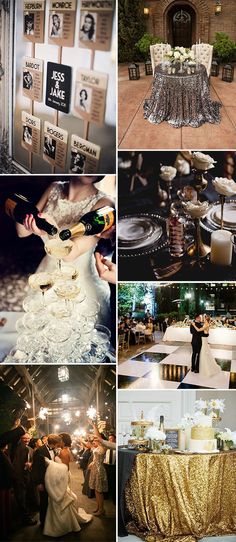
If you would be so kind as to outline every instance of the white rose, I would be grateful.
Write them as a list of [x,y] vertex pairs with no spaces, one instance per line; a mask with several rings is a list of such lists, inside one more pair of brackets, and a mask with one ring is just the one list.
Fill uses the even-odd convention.
[[221,195],[228,196],[232,196],[236,194],[236,183],[231,179],[219,177],[220,178],[216,177],[212,182],[213,185],[217,193]]
[[177,51],[174,52],[174,57],[175,59],[179,59],[180,57],[180,53]]
[[176,175],[177,171],[178,170],[174,167],[170,166],[162,166],[160,176],[162,180],[169,182],[173,180]]
[[214,165],[216,162],[211,156],[200,152],[197,152],[193,153],[193,167],[199,170],[205,171],[214,167]]
[[208,211],[209,207],[209,203],[205,201],[205,202],[196,201],[195,203],[191,202],[182,203],[186,213],[190,215],[191,218],[200,218],[206,215]]

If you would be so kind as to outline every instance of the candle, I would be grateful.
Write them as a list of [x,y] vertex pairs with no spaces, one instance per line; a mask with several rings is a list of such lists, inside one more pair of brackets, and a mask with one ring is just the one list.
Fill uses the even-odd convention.
[[227,266],[231,265],[232,257],[232,249],[231,236],[231,232],[224,230],[217,230],[212,233],[211,238],[211,262],[216,265]]
[[189,449],[190,440],[191,436],[191,426],[187,426],[185,430],[185,449]]
[[179,447],[180,450],[185,450],[186,448],[186,434],[184,429],[180,429]]

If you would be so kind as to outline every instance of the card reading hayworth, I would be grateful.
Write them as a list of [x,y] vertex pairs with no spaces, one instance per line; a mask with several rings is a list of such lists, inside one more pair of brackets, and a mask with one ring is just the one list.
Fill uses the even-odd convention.
[[68,132],[58,127],[47,122],[44,122],[44,140],[43,159],[48,162],[52,165],[60,168],[65,171],[67,150]]
[[24,10],[23,21],[24,29],[23,27],[24,38],[31,42],[38,43],[44,43],[44,32],[45,10],[45,0],[32,0],[30,1],[24,1]]
[[77,0],[67,1],[58,1],[50,0],[49,23],[49,31],[48,35],[49,39],[49,43],[52,43],[56,45],[61,46],[73,47],[74,43],[75,26],[76,16],[76,8]]
[[81,0],[79,42],[80,46],[85,47],[90,49],[106,51],[110,50],[112,31],[112,25],[115,0]]
[[82,119],[102,125],[104,122],[108,76],[102,73],[84,69],[80,69],[77,73],[75,92],[75,99],[74,108],[77,115]]
[[23,71],[23,78],[22,82],[23,94],[25,96],[32,100],[40,102],[42,101],[43,77],[43,60],[40,60],[33,58],[26,57],[24,60]]
[[71,148],[70,171],[73,173],[82,174],[89,173],[98,173],[98,169],[101,147],[81,138],[76,135],[71,135]]
[[40,154],[40,127],[41,123],[40,119],[23,111],[22,112],[22,136],[21,143],[22,147],[31,152],[36,154]]
[[70,108],[71,88],[71,84],[72,70],[70,66],[48,62],[47,65],[47,76],[46,99],[46,105],[54,109],[56,109],[65,113],[68,113]]

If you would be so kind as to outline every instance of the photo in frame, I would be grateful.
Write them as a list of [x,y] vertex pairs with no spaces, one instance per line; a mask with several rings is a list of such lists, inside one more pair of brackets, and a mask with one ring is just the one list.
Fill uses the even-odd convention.
[[43,153],[43,159],[48,162],[53,166],[56,166],[65,171],[67,152],[68,132],[62,129],[55,125],[45,122],[44,125],[44,130]]
[[36,58],[25,57],[23,66],[23,70],[22,87],[23,95],[30,99],[38,102],[42,102],[43,84],[43,64],[44,64],[43,60],[35,59]]
[[50,0],[49,17],[48,42],[60,46],[73,47],[74,45],[75,28],[76,16],[76,12],[77,0],[72,0],[67,2]]
[[74,108],[76,115],[85,120],[102,125],[104,122],[106,103],[106,99],[108,80],[107,74],[85,69],[78,70],[76,78]]
[[111,46],[113,16],[115,4],[114,0],[102,0],[98,1],[90,0],[81,0],[80,16],[79,45],[86,48],[104,51],[109,51]]
[[172,448],[173,449],[179,449],[180,447],[180,428],[171,428],[169,429],[165,429],[166,438],[165,443],[166,445],[170,445]]
[[46,98],[45,102],[47,106],[62,112],[65,113],[69,113],[70,108],[71,92],[71,88],[72,68],[66,65],[49,62],[47,64],[47,79],[46,94]]
[[44,41],[45,12],[45,0],[32,0],[28,2],[24,1],[23,26],[23,31],[24,39],[34,43],[43,43]]
[[71,145],[70,168],[70,172],[77,174],[85,174],[98,173],[99,162],[100,156],[101,148],[97,145],[81,138],[76,135],[71,135]]
[[36,154],[40,154],[40,145],[41,127],[41,123],[40,119],[32,115],[31,115],[24,111],[22,111],[22,131],[21,146],[28,151]]

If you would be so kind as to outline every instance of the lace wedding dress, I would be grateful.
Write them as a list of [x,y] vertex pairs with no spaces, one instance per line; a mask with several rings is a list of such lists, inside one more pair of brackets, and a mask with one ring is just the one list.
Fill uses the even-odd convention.
[[[100,312],[98,318],[98,323],[110,326],[110,289],[108,284],[99,278],[95,264],[94,251],[94,247],[67,265],[75,264],[79,271],[79,280],[81,287],[85,290],[87,298],[92,298],[100,303]],[[46,206],[42,211],[53,217],[60,231],[78,222],[83,215],[91,211],[94,206],[102,198],[107,197],[107,195],[101,191],[94,195],[86,198],[79,202],[70,201],[63,197],[62,187],[57,184],[51,190]],[[56,260],[48,255],[46,255],[41,262],[36,272],[46,271],[49,272],[56,268]]]
[[69,486],[70,478],[70,474],[67,466],[56,456],[55,462],[46,458],[45,459],[47,466],[45,477],[45,485],[48,496],[48,505],[43,534],[47,536],[55,537],[59,537],[71,532],[79,532],[81,529],[80,524],[87,523],[92,520],[92,515],[88,514],[82,509],[78,507],[77,497],[72,491]]
[[212,354],[208,341],[208,337],[203,336],[202,339],[202,345],[200,353],[199,372],[200,375],[204,377],[210,377],[215,375],[216,374],[221,372],[221,368],[220,367],[215,360]]

